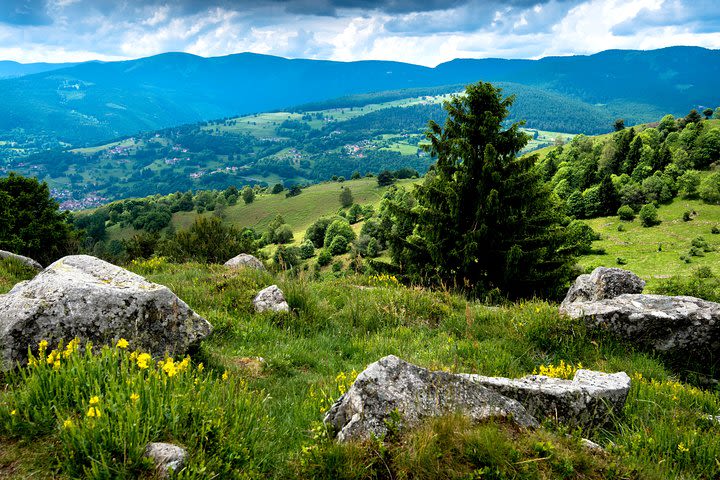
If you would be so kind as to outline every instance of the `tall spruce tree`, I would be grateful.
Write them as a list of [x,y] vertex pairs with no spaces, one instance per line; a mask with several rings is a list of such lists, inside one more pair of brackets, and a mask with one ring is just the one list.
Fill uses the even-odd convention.
[[397,225],[415,224],[413,229],[395,229],[404,232],[391,240],[391,253],[397,266],[412,279],[454,287],[475,295],[485,295],[496,289],[511,298],[558,293],[554,290],[566,279],[574,252],[568,245],[563,209],[543,181],[534,156],[521,158],[516,156],[529,140],[516,124],[503,129],[513,97],[503,98],[501,91],[489,83],[480,82],[467,87],[464,95],[457,96],[444,104],[448,117],[443,127],[431,121],[427,135],[431,144],[425,148],[438,159],[435,168],[413,192],[418,206],[396,205],[393,211]]

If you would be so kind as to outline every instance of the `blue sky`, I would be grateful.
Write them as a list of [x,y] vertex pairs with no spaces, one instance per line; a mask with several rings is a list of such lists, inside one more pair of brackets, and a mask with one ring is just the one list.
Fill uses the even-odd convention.
[[49,61],[53,62],[130,59],[170,51],[183,51],[205,56],[215,56],[248,51],[297,58],[313,58],[349,61],[372,59],[395,60],[432,66],[456,58],[537,58],[550,55],[587,54],[613,48],[650,49],[673,45],[695,45],[720,49],[720,0],[394,0],[387,2],[369,0],[0,0],[0,58],[25,62]]

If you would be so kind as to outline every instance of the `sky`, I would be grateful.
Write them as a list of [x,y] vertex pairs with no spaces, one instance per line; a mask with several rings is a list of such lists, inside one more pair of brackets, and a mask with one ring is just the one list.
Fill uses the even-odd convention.
[[431,66],[456,58],[538,58],[554,55],[590,54],[609,49],[651,49],[674,45],[692,45],[720,49],[720,0],[270,0],[0,0],[0,59],[23,62],[70,62],[92,60],[120,60],[143,57],[170,51],[182,51],[204,56],[218,56],[243,52],[252,52],[294,58],[326,59],[343,61],[366,60],[393,60]]

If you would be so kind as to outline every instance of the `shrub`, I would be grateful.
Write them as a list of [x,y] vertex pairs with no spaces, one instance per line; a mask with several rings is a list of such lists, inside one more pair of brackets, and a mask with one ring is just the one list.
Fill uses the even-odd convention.
[[347,252],[348,248],[348,241],[345,237],[341,235],[336,235],[333,239],[329,246],[329,250],[332,255],[341,255]]
[[251,187],[246,185],[242,190],[241,195],[245,204],[249,204],[253,202],[255,198],[255,192]]
[[300,250],[298,247],[287,247],[280,245],[276,250],[273,259],[277,266],[284,270],[292,268],[298,265],[301,259]]
[[684,211],[682,217],[683,221],[687,222],[692,220],[692,216],[690,211]]
[[349,207],[353,204],[354,198],[351,189],[348,187],[342,187],[339,197],[340,202],[343,208]]
[[346,245],[355,239],[356,236],[348,221],[344,219],[336,219],[327,228],[324,240],[324,246],[329,247],[336,236],[340,236],[344,237],[346,241]]
[[299,247],[299,254],[302,259],[308,259],[314,256],[315,253],[314,250],[315,249],[313,244],[310,240],[306,239]]
[[641,224],[645,227],[651,227],[660,223],[658,219],[657,209],[653,204],[649,203],[642,207],[639,213],[639,217],[641,221]]
[[633,221],[635,217],[635,212],[631,207],[627,205],[623,205],[618,209],[617,214],[620,220],[627,221]]
[[626,227],[622,224],[618,224],[617,229],[617,231],[622,232],[626,231]]
[[291,227],[287,224],[283,224],[277,228],[274,232],[274,239],[275,243],[280,244],[284,244],[292,242],[294,237]]
[[384,170],[378,174],[377,179],[378,186],[387,186],[392,185],[395,181],[393,174],[388,170]]
[[616,259],[616,263],[619,265],[625,265],[627,264],[627,260],[623,257],[617,257]]
[[273,187],[271,193],[274,194],[278,194],[284,191],[284,187],[282,183],[276,183]]
[[322,249],[318,255],[317,260],[317,264],[321,266],[322,267],[327,265],[331,262],[332,258],[332,254],[330,253],[328,249]]
[[713,226],[711,229],[711,234],[720,234],[720,227],[718,226]]
[[699,188],[699,195],[701,199],[707,203],[716,204],[720,204],[720,172],[714,172],[703,179]]
[[334,221],[338,219],[337,217],[321,217],[308,227],[305,234],[305,238],[311,241],[316,248],[321,248],[324,246],[325,236],[329,225]]

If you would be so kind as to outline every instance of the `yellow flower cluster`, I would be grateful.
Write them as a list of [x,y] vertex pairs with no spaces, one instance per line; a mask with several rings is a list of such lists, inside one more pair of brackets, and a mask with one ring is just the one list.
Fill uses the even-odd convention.
[[177,374],[185,371],[188,369],[190,362],[190,357],[186,356],[181,362],[175,363],[172,357],[167,358],[158,362],[158,367],[167,374],[167,376],[171,378]]
[[566,364],[562,359],[558,365],[541,365],[533,371],[533,374],[565,379],[572,379],[577,371],[578,370],[584,368],[580,362],[575,366],[568,364]]
[[146,260],[142,259],[136,259],[131,262],[131,267],[133,267],[140,270],[152,272],[157,270],[168,264],[168,262],[166,257],[159,256],[161,257],[154,257]]
[[80,340],[76,338],[72,340],[62,350],[62,342],[57,349],[53,349],[50,353],[46,355],[49,342],[46,340],[41,340],[38,345],[38,358],[35,358],[31,353],[28,359],[28,363],[30,367],[36,367],[39,363],[44,361],[47,365],[52,366],[54,370],[59,370],[61,367],[61,360],[63,359],[67,360],[74,352],[78,351]]
[[398,286],[399,282],[395,275],[381,274],[377,275],[373,275],[369,277],[369,283],[375,286],[387,287]]

